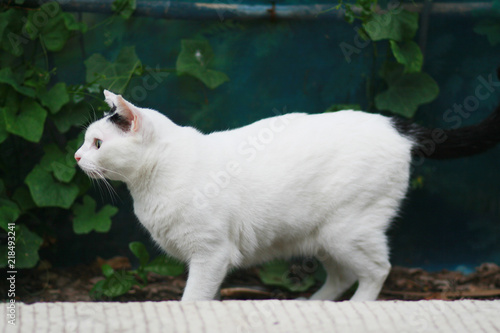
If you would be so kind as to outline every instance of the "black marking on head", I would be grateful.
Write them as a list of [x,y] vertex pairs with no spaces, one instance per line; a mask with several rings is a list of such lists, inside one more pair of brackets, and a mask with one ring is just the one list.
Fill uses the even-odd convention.
[[105,118],[107,116],[113,115],[116,111],[117,108],[116,105],[113,104],[113,105],[109,111],[105,112],[104,113]]
[[[131,126],[131,122],[126,118],[120,114],[116,112],[115,112],[110,116],[109,116],[108,120],[114,124],[123,131],[126,132],[130,131]],[[116,106],[115,109],[116,111]]]

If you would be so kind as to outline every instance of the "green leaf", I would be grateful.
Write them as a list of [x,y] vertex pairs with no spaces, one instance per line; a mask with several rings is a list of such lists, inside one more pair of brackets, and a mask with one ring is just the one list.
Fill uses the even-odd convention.
[[43,239],[35,233],[30,231],[25,225],[22,224],[17,226],[16,231],[16,265],[15,265],[17,269],[26,268],[32,268],[38,263],[39,259],[38,251],[43,242]]
[[102,272],[105,277],[109,277],[113,275],[114,271],[114,269],[108,264],[103,264],[101,267]]
[[40,99],[43,105],[47,107],[51,112],[52,114],[56,114],[62,107],[70,101],[65,82],[59,82],[52,87],[49,91],[45,91],[39,94]]
[[299,292],[307,290],[315,284],[315,280],[313,276],[308,275],[304,278],[298,279],[293,279],[290,277],[291,275],[290,267],[288,263],[280,260],[276,260],[265,264],[262,267],[259,271],[259,276],[261,280],[264,284],[269,285],[278,286],[294,292]]
[[105,283],[106,280],[101,280],[97,282],[96,282],[89,292],[90,297],[94,300],[98,300],[102,298],[103,294],[103,287]]
[[122,17],[125,19],[129,19],[132,15],[136,8],[136,0],[114,0],[111,7],[114,12],[118,13]]
[[373,41],[377,41],[387,39],[391,39],[397,41],[409,40],[414,37],[418,28],[418,14],[413,12],[403,10],[398,12],[390,12],[382,14],[377,14],[373,15],[372,19],[366,23],[363,24],[364,29]]
[[12,71],[10,67],[5,67],[0,70],[0,83],[5,83],[9,85],[13,88],[18,92],[26,96],[31,97],[35,97],[35,91],[34,89],[22,86],[23,78],[16,76]]
[[24,99],[20,107],[20,112],[16,109],[12,107],[8,107],[0,108],[0,112],[2,113],[5,123],[5,127],[8,132],[18,135],[31,142],[38,142],[41,138],[43,133],[45,120],[48,112],[35,101],[31,99]]
[[[73,31],[86,31],[86,25],[82,23],[77,22],[72,14],[62,12],[61,8],[57,2],[49,2],[42,5],[39,10],[30,11],[24,29],[32,40],[39,36],[47,50],[54,52],[62,50],[67,41],[71,36]],[[44,24],[35,24],[40,21],[39,17],[44,14],[47,20]]]
[[87,59],[84,63],[86,67],[86,81],[89,83],[96,81],[104,88],[119,94],[122,94],[125,90],[132,76],[136,70],[141,67],[141,62],[135,52],[135,47],[126,47],[122,49],[113,63],[109,62],[101,54],[94,54]]
[[27,184],[34,202],[35,202],[38,207],[53,207],[70,208],[79,193],[79,189],[77,185],[72,183],[67,184],[57,181],[52,175],[50,171],[48,171],[43,167],[39,165],[36,165],[26,178],[25,183]]
[[419,46],[413,41],[407,41],[399,43],[391,40],[390,45],[394,56],[399,63],[405,66],[405,73],[409,73],[420,72],[423,64],[423,56]]
[[87,25],[83,22],[78,22],[75,18],[73,14],[67,13],[62,13],[63,18],[66,28],[70,31],[80,31],[84,34],[87,30]]
[[159,255],[144,267],[144,270],[147,271],[162,275],[171,276],[177,276],[183,274],[185,270],[185,265],[173,259],[163,255]]
[[63,107],[57,114],[52,117],[53,122],[57,128],[61,133],[65,133],[72,127],[82,126],[87,121],[86,116],[88,113],[88,106],[84,103],[80,103],[76,104],[68,104]]
[[12,198],[23,211],[27,211],[36,207],[36,204],[34,203],[30,193],[27,187],[23,186],[21,186],[17,188],[12,196]]
[[361,110],[361,106],[358,104],[333,104],[324,111],[325,112],[333,112],[345,110]]
[[140,266],[145,266],[148,262],[150,257],[148,252],[147,251],[145,246],[140,242],[131,242],[129,245],[130,250],[132,251],[134,255],[138,258],[140,262]]
[[102,292],[105,296],[110,297],[116,297],[124,294],[128,292],[137,282],[134,277],[129,274],[125,271],[117,271],[105,279],[103,284],[100,287],[102,288]]
[[21,212],[18,206],[13,202],[9,200],[4,199],[0,199],[0,227],[4,229],[6,231],[8,231],[8,224],[11,223],[15,222],[21,214]]
[[22,30],[24,25],[23,20],[26,19],[24,11],[12,8],[11,8],[3,12],[0,12],[0,45],[3,50],[17,57],[21,56],[24,52],[24,46],[29,43],[29,39],[25,37]]
[[73,156],[75,154],[71,152],[64,152],[59,149],[56,144],[50,144],[44,147],[45,153],[40,162],[40,166],[44,168],[47,171],[52,172],[56,179],[62,182],[66,183],[70,182],[73,178],[76,172],[76,162]]
[[410,118],[415,114],[419,105],[430,102],[436,98],[439,93],[439,88],[436,82],[427,73],[403,73],[403,66],[385,66],[381,74],[388,85],[388,89],[375,97],[375,104],[378,110],[387,110],[399,115]]
[[73,222],[73,229],[75,233],[80,234],[90,233],[93,229],[98,232],[108,232],[111,226],[111,217],[115,215],[118,211],[118,208],[108,205],[104,206],[100,211],[96,212],[96,203],[90,196],[86,195],[83,199],[83,204],[75,204],[73,207],[73,211],[75,215]]
[[500,43],[500,21],[492,19],[484,19],[475,26],[473,30],[478,34],[486,36],[489,42],[492,46]]
[[181,40],[181,51],[178,56],[176,63],[176,68],[178,75],[187,74],[199,79],[209,88],[213,89],[225,82],[230,80],[225,73],[209,69],[210,64],[214,56],[212,49],[208,41],[200,40]]

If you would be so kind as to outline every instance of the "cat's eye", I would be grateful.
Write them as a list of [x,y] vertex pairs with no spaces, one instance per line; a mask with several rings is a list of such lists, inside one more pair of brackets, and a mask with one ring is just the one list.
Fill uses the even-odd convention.
[[94,138],[94,144],[97,149],[99,149],[100,148],[102,144],[102,140],[96,138],[95,140]]

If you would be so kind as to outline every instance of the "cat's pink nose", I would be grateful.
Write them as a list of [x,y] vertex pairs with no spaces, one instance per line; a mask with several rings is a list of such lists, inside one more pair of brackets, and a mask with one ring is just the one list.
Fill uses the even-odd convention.
[[81,158],[80,156],[75,153],[74,157],[77,162],[79,162]]

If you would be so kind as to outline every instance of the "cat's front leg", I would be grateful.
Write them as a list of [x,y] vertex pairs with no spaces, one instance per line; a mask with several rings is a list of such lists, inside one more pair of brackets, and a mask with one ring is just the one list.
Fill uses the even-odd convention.
[[229,258],[223,254],[206,254],[194,257],[190,260],[187,284],[182,297],[182,301],[213,300],[217,293],[222,282],[226,275],[229,268]]

